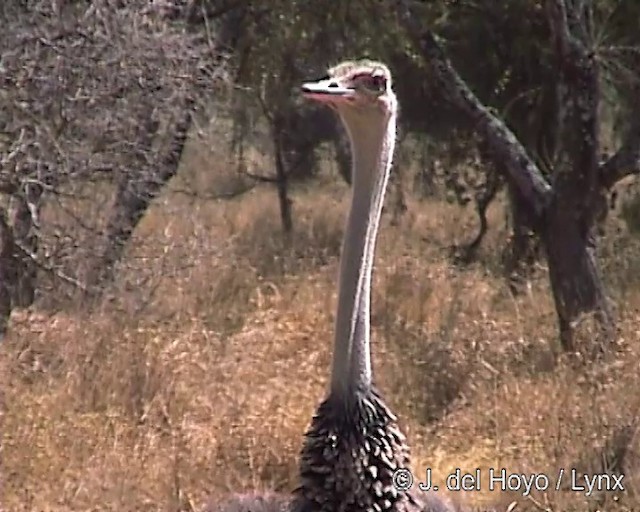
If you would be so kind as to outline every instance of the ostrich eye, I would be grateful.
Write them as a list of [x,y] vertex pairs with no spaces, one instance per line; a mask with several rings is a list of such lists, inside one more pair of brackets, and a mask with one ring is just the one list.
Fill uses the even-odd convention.
[[359,86],[367,89],[374,92],[379,93],[383,92],[386,87],[386,78],[382,75],[372,75],[367,73],[363,73],[354,77],[354,82]]
[[386,85],[386,81],[384,77],[380,75],[375,75],[377,76],[372,76],[370,80],[371,86],[371,88],[376,89],[374,90],[380,91],[384,89]]

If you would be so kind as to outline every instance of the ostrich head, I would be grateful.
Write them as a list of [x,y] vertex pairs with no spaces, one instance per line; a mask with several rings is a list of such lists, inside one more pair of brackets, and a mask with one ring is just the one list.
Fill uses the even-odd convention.
[[359,119],[372,121],[377,118],[381,123],[395,110],[397,105],[396,98],[391,87],[392,83],[390,71],[386,65],[375,61],[363,60],[352,62],[344,62],[330,69],[327,77],[316,82],[302,84],[302,92],[305,97],[328,105],[337,111],[347,126]]

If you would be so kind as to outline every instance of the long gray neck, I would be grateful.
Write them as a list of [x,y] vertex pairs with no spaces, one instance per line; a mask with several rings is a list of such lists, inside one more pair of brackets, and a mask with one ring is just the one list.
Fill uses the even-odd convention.
[[340,269],[338,308],[336,322],[331,393],[348,400],[356,390],[366,390],[371,387],[370,316],[371,277],[378,229],[394,149],[396,132],[396,116],[394,108],[384,122],[379,118],[373,120],[363,114],[341,114],[351,141],[353,167],[352,172],[352,200],[343,242]]

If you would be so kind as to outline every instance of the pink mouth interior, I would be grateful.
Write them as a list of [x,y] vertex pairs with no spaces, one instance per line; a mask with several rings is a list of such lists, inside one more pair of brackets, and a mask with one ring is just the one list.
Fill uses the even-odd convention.
[[305,91],[302,93],[305,98],[314,100],[319,102],[332,104],[339,103],[345,103],[349,102],[353,100],[352,94],[333,94],[329,92],[315,92]]

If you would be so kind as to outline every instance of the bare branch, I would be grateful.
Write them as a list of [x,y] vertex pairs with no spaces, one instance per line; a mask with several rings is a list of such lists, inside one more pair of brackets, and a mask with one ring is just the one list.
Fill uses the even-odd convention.
[[[230,200],[243,195],[254,189],[257,183],[252,183],[251,184],[233,189],[227,192],[222,192],[214,194],[205,194],[186,189],[177,189],[171,190],[171,194],[181,195],[195,199],[200,199],[210,201]],[[250,177],[254,177],[246,172],[244,173]],[[259,180],[255,179],[256,182]]]
[[59,269],[43,261],[34,253],[26,247],[17,241],[14,241],[15,246],[39,268],[51,274],[85,293],[89,293],[89,289],[85,284],[74,278],[66,274]]
[[602,184],[608,189],[612,187],[619,181],[628,176],[640,174],[640,134],[636,134],[636,136],[623,145],[617,152],[600,166],[600,179]]
[[244,170],[240,171],[248,177],[254,180],[259,182],[270,183],[277,183],[279,182],[278,178],[261,175],[254,174],[248,171]]

